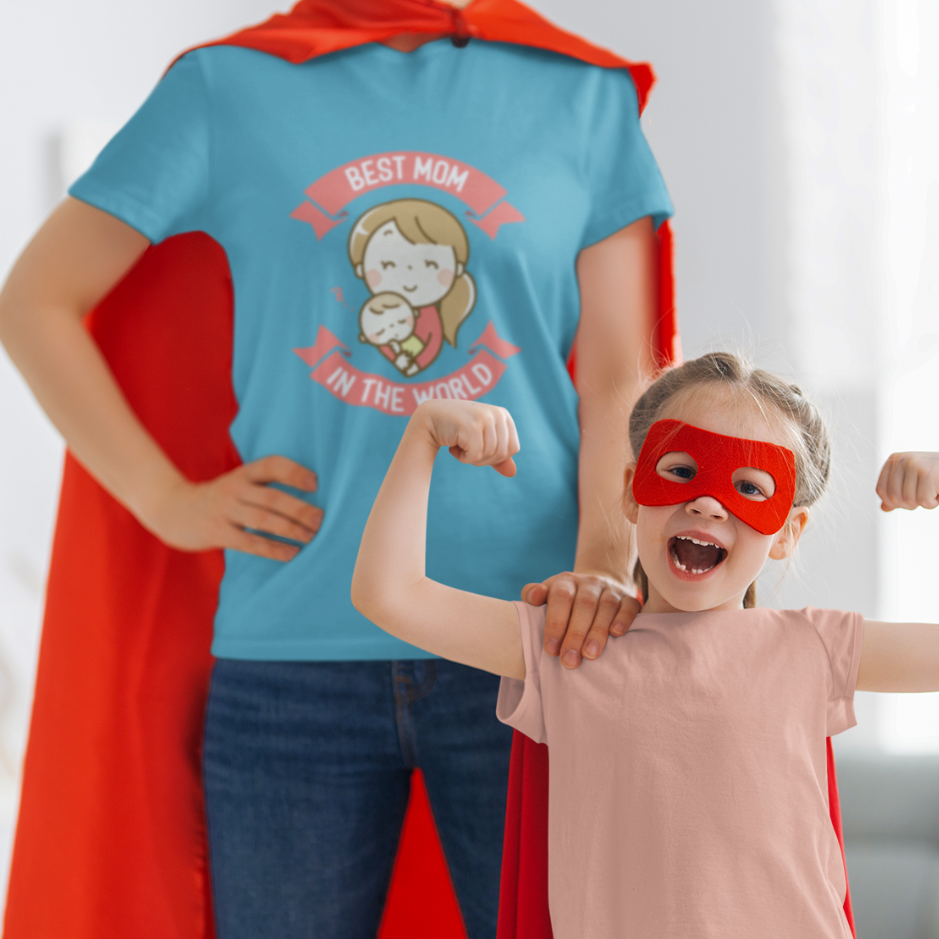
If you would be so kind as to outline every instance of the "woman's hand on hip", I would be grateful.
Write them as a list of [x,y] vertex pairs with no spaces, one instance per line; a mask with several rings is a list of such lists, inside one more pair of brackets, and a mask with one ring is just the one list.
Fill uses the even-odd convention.
[[301,550],[298,546],[278,541],[266,536],[273,535],[303,544],[310,542],[319,529],[324,514],[321,509],[270,485],[275,482],[300,491],[311,492],[317,489],[317,478],[313,472],[286,457],[273,455],[241,466],[210,481],[197,483],[178,479],[153,496],[151,503],[141,517],[146,527],[171,547],[187,551],[228,548],[280,561],[289,561]]
[[523,601],[536,606],[547,603],[544,649],[551,656],[560,656],[562,664],[570,669],[578,667],[583,658],[596,659],[603,651],[609,636],[621,636],[628,631],[641,606],[625,585],[608,576],[584,573],[564,572],[540,582],[526,585],[522,592]]

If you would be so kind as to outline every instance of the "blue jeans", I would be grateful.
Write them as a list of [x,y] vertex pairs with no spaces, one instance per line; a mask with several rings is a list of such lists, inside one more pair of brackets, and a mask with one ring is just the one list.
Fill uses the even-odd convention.
[[444,660],[340,662],[259,662],[223,659],[215,665],[208,702],[204,751],[204,774],[218,939],[376,939],[409,793],[409,776],[415,766],[423,770],[437,826],[470,939],[491,939],[495,936],[511,730],[495,718],[498,677]]

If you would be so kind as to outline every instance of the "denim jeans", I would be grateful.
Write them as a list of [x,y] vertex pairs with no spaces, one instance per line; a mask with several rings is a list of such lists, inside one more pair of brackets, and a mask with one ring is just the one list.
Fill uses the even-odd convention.
[[444,660],[337,662],[262,662],[222,659],[215,666],[208,703],[204,751],[204,774],[218,939],[376,939],[409,793],[411,768],[421,768],[470,939],[492,939],[495,935],[508,768],[512,731],[495,718],[498,677]]

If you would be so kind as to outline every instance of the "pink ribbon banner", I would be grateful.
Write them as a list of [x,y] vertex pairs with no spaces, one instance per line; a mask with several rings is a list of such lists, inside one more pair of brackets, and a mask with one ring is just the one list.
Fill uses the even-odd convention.
[[370,407],[389,415],[410,416],[423,401],[435,398],[475,400],[493,390],[506,370],[506,364],[492,354],[489,347],[506,359],[522,350],[499,337],[491,321],[471,349],[471,359],[462,367],[446,376],[433,381],[406,384],[392,381],[373,373],[367,373],[350,364],[348,348],[326,328],[320,325],[315,346],[294,350],[297,355],[313,368],[310,378],[325,388],[336,398],[354,406]]
[[466,164],[440,155],[422,152],[403,151],[376,154],[338,167],[317,180],[304,191],[311,202],[302,202],[291,214],[292,218],[311,224],[318,240],[348,218],[347,205],[360,195],[388,186],[405,184],[429,186],[456,196],[468,206],[467,219],[494,239],[501,225],[525,221],[524,216],[504,199],[507,191],[487,175]]

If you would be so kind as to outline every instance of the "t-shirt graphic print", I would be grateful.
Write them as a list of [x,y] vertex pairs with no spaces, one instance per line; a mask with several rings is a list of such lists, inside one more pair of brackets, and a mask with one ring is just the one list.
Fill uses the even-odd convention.
[[[418,185],[447,192],[465,204],[464,221],[438,202],[419,198],[393,199],[370,207],[352,222],[346,246],[352,271],[369,293],[358,309],[358,340],[366,352],[377,352],[394,365],[403,380],[394,381],[368,370],[369,356],[357,354],[324,326],[320,326],[315,345],[294,351],[313,369],[310,377],[342,401],[397,415],[410,415],[422,401],[436,397],[476,400],[496,387],[507,366],[504,361],[521,350],[499,336],[491,320],[473,344],[467,361],[454,371],[429,381],[419,378],[438,357],[444,342],[459,349],[461,328],[474,311],[477,299],[476,284],[469,269],[470,244],[464,222],[469,222],[494,240],[503,224],[525,222],[523,214],[506,199],[506,190],[490,177],[471,166],[436,154],[416,152],[386,152],[364,157],[329,172],[306,188],[306,198],[292,213],[292,217],[308,224],[319,241],[350,218],[350,208],[364,191],[403,184]],[[352,290],[336,287],[330,292],[345,306]]]

